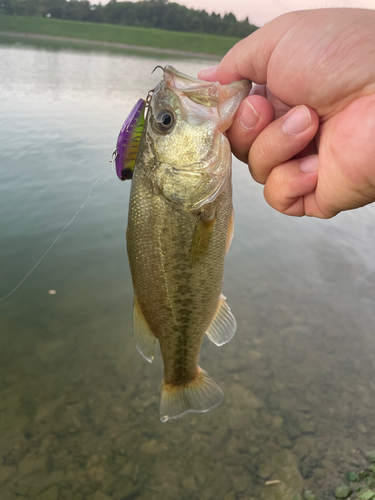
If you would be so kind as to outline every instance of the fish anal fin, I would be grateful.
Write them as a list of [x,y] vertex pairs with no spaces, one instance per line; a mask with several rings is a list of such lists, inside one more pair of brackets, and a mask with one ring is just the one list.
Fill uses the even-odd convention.
[[182,386],[176,386],[163,382],[161,394],[160,414],[160,418],[162,422],[179,417],[188,412],[206,412],[212,408],[217,406],[223,402],[224,395],[219,385],[212,379],[208,375],[205,371],[198,367],[198,372],[194,380]]
[[236,331],[236,321],[227,303],[226,304],[225,296],[221,293],[219,300],[218,306],[216,312],[212,321],[206,333],[208,337],[215,345],[220,346],[230,341],[233,337]]
[[157,339],[151,331],[140,309],[136,296],[134,299],[133,321],[134,331],[134,335],[138,351],[141,353],[143,357],[151,363],[153,361]]
[[232,207],[231,215],[229,220],[227,234],[226,249],[226,253],[228,253],[230,247],[233,239],[235,223],[234,216],[234,211]]

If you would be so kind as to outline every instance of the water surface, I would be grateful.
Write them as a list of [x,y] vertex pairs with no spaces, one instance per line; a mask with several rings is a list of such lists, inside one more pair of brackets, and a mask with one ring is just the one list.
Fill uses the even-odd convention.
[[[157,84],[161,74],[150,74],[154,66],[168,63],[193,76],[210,61],[108,53],[5,44],[0,45],[0,296],[6,295],[23,278],[81,206],[95,181],[99,179],[86,205],[40,265],[11,297],[0,304],[0,499],[93,500],[153,499],[298,500],[307,488],[321,498],[333,498],[333,491],[349,470],[357,470],[367,464],[363,453],[375,447],[375,343],[374,320],[375,278],[375,207],[371,206],[341,215],[329,221],[290,218],[273,211],[262,198],[262,187],[253,182],[244,165],[234,160],[235,237],[227,259],[224,290],[238,323],[237,334],[228,345],[218,348],[205,340],[200,363],[223,388],[226,398],[223,405],[205,414],[192,414],[161,425],[158,414],[162,362],[159,353],[151,366],[136,351],[132,334],[132,289],[125,249],[125,232],[130,183],[119,182],[108,161],[122,123],[135,102]],[[267,487],[267,480],[281,482]]]

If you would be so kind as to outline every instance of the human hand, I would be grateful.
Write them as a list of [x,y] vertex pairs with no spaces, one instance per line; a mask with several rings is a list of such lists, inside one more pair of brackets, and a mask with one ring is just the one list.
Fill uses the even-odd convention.
[[287,215],[329,218],[344,210],[354,209],[375,201],[375,11],[358,9],[324,9],[289,13],[274,20],[234,46],[226,55],[218,66],[201,70],[199,78],[209,81],[218,81],[223,84],[246,78],[256,83],[255,91],[243,102],[230,129],[227,133],[234,154],[241,160],[249,164],[250,171],[255,180],[265,185],[264,194],[266,201],[277,210]]

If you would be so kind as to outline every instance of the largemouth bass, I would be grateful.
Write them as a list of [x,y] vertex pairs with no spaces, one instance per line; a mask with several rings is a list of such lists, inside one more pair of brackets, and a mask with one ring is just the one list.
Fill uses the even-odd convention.
[[[119,136],[117,170],[120,179],[132,178],[127,234],[127,248],[134,289],[134,332],[137,348],[148,361],[152,362],[157,341],[159,342],[164,363],[164,376],[161,392],[160,418],[164,422],[190,411],[205,412],[223,401],[223,390],[198,365],[199,352],[205,334],[218,346],[232,339],[236,329],[236,322],[221,292],[225,256],[232,238],[234,224],[232,204],[231,153],[229,142],[224,134],[229,127],[242,100],[248,95],[251,83],[245,80],[227,85],[206,82],[186,76],[170,66],[166,66],[160,83],[148,98],[146,119],[131,130],[125,127],[127,146],[122,146]],[[140,100],[132,111],[130,123],[143,112],[144,104]],[[130,131],[132,135],[132,150],[129,145]],[[121,148],[130,154],[125,155]]]

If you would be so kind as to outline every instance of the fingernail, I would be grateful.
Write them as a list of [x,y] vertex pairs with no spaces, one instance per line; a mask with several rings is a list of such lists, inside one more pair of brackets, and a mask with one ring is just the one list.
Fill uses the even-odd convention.
[[305,173],[312,173],[317,171],[318,170],[319,160],[318,155],[312,155],[310,156],[305,158],[301,161],[300,165],[300,169]]
[[260,116],[256,111],[255,109],[249,101],[245,100],[243,107],[243,109],[239,120],[241,124],[244,128],[249,130],[253,128],[258,122],[260,118]]
[[307,107],[303,105],[297,107],[292,110],[287,114],[282,126],[284,131],[285,132],[290,135],[296,135],[306,130],[311,124],[311,116],[309,111]]
[[199,72],[199,76],[202,77],[206,77],[213,73],[216,70],[217,66],[217,65],[215,66],[209,67],[201,69]]

